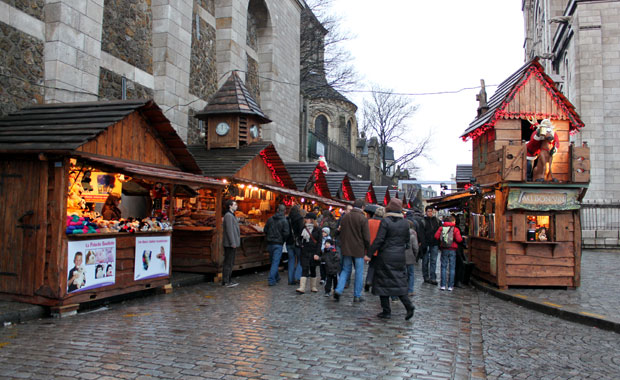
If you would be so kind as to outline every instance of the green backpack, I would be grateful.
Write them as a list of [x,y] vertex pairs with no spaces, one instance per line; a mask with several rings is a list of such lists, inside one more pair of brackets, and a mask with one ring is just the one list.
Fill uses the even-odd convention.
[[454,239],[454,226],[450,226],[448,227],[442,227],[442,229],[440,237],[440,248],[452,248],[452,246]]

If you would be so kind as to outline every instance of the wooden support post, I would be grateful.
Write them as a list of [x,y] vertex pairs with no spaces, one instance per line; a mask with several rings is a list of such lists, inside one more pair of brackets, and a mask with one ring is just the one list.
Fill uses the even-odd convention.
[[[507,289],[506,270],[506,243],[505,222],[506,196],[509,189],[495,189],[495,208],[497,255],[497,283],[499,289]],[[506,194],[503,194],[505,190]]]
[[76,315],[79,307],[79,304],[71,304],[69,305],[55,306],[50,308],[51,314],[51,316],[55,318],[61,318],[69,316]]

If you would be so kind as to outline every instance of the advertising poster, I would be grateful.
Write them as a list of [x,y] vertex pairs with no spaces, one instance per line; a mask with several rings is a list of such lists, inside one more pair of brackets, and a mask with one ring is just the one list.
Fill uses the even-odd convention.
[[171,240],[170,236],[145,236],[143,237],[136,237],[135,265],[134,280],[140,280],[157,277],[168,276],[169,274],[170,252]]
[[116,260],[116,239],[100,239],[94,240],[72,241],[68,242],[67,289],[67,293],[76,292],[111,285],[115,283]]
[[109,194],[121,195],[122,185],[120,180],[117,179],[115,175],[103,172],[86,171],[79,176],[77,180],[80,181],[83,189],[82,196],[86,202],[93,202],[104,203]]

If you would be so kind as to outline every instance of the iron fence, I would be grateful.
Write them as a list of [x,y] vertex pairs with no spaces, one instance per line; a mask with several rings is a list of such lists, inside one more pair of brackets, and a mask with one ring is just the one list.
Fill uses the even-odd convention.
[[583,202],[581,206],[581,220],[582,230],[616,230],[620,229],[620,203],[616,202],[604,203],[587,203]]

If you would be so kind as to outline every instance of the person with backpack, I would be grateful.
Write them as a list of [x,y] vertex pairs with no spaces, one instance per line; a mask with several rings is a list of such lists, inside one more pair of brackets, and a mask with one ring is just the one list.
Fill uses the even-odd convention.
[[439,242],[439,247],[441,250],[441,277],[440,290],[446,290],[446,280],[448,267],[449,265],[449,275],[447,281],[447,290],[452,291],[454,287],[456,258],[456,251],[459,243],[463,241],[459,228],[455,226],[455,220],[454,216],[450,215],[446,219],[441,227],[438,228],[434,236]]

